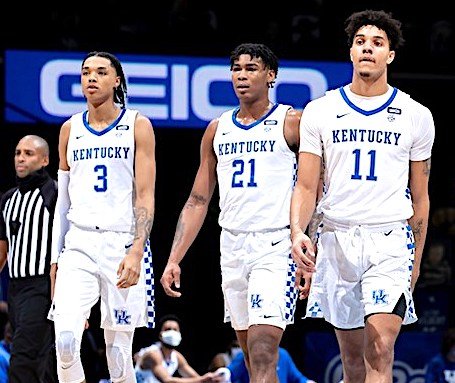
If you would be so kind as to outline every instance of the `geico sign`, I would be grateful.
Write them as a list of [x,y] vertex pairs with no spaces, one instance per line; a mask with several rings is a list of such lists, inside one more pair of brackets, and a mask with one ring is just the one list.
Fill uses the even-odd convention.
[[[121,55],[121,59],[128,84],[128,107],[137,109],[153,120],[156,126],[201,127],[227,109],[238,105],[231,83],[231,76],[228,59],[169,56],[145,56]],[[15,51],[7,51],[5,56],[6,78],[5,117],[8,122],[32,122],[36,120],[52,122],[62,122],[71,115],[86,108],[80,85],[80,74],[83,55],[63,52]],[[271,101],[291,104],[300,110],[309,100],[322,96],[327,89],[337,87],[349,81],[351,64],[346,63],[282,61],[275,86],[270,92]]]
[[[128,97],[137,99],[146,98],[153,98],[157,101],[128,103],[130,107],[139,109],[143,113],[153,119],[161,119],[186,120],[190,118],[190,111],[198,118],[202,120],[209,120],[233,105],[214,105],[211,101],[211,85],[218,82],[231,82],[231,72],[221,65],[202,65],[191,73],[188,65],[173,64],[175,65],[140,63],[123,63],[124,71],[127,77],[128,87]],[[80,82],[75,82],[71,87],[71,94],[76,100],[62,100],[59,96],[60,79],[64,76],[80,74],[80,61],[58,60],[52,60],[43,66],[40,76],[40,101],[43,108],[47,113],[57,116],[67,116],[84,108],[85,102],[76,99],[80,99],[81,91]],[[303,85],[308,87],[311,98],[316,98],[324,94],[328,86],[327,81],[323,73],[314,69],[296,68],[282,68],[279,72],[279,80],[270,93],[272,101],[277,101],[277,92],[284,84]],[[146,83],[150,80],[162,81],[160,83]],[[132,82],[133,77],[136,81]]]

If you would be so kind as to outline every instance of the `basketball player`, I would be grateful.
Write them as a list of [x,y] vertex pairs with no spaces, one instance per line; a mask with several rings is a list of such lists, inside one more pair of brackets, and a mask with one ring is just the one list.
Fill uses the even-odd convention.
[[155,155],[155,141],[153,128],[150,120],[136,111],[125,108],[126,94],[126,80],[120,61],[108,52],[90,52],[82,62],[81,83],[88,110],[74,115],[62,125],[59,142],[58,196],[53,236],[53,261],[58,263],[53,309],[50,313],[55,324],[58,372],[60,382],[84,382],[85,378],[80,356],[81,339],[86,321],[93,306],[101,296],[101,326],[104,330],[108,368],[112,382],[136,382],[132,360],[132,343],[135,328],[153,324],[153,293],[149,239],[154,213]]
[[[300,125],[301,132],[298,177],[291,204],[292,254],[298,266],[296,284],[302,275],[314,272],[307,307],[306,317],[323,317],[335,327],[343,365],[344,382],[392,382],[392,370],[394,355],[394,345],[402,324],[416,322],[412,293],[419,273],[420,262],[426,235],[429,210],[428,186],[430,170],[430,159],[435,131],[432,112],[406,94],[387,83],[387,70],[403,40],[400,22],[384,11],[365,10],[351,15],[345,22],[353,68],[352,82],[342,88],[330,91],[326,95],[307,104],[303,112]],[[321,157],[324,163],[324,193],[316,208],[324,217],[319,230],[316,264],[311,240],[304,234],[314,210],[320,169]]]
[[219,223],[222,229],[220,241],[222,281],[222,287],[225,303],[225,322],[230,321],[244,352],[252,383],[262,382],[277,383],[276,368],[279,344],[286,325],[292,323],[298,291],[294,287],[294,264],[290,252],[291,248],[289,223],[290,199],[295,177],[299,136],[298,131],[300,113],[288,105],[272,103],[269,98],[269,90],[275,82],[278,70],[278,59],[272,51],[263,44],[240,44],[231,54],[230,65],[233,86],[240,103],[239,107],[227,111],[209,123],[202,138],[200,163],[191,192],[179,218],[170,255],[161,279],[165,292],[171,297],[179,297],[181,293],[172,288],[180,288],[180,263],[201,228],[217,182],[219,186]]

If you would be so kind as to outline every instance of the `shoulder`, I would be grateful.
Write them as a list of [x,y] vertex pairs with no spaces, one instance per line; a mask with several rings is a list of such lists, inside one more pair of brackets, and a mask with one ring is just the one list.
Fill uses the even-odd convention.
[[138,111],[136,116],[135,123],[135,128],[153,129],[153,126],[151,121],[148,117],[144,115],[139,112]]
[[151,126],[152,125],[151,121],[148,117],[141,113],[137,111],[136,119],[136,123],[146,124]]
[[147,117],[139,113],[138,112],[135,120],[134,129],[135,139],[136,143],[139,143],[148,145],[154,142],[154,131],[151,120]]
[[152,359],[161,358],[162,355],[161,354],[159,347],[156,345],[153,345],[140,349],[138,353],[137,353],[140,358],[150,358]]
[[17,189],[17,187],[12,187],[14,188],[11,188],[1,195],[1,201],[3,201],[9,199],[12,195]]
[[3,208],[6,203],[6,200],[7,202],[9,198],[10,199],[13,194],[17,189],[17,187],[15,187],[8,190],[2,195],[1,194],[0,202],[2,211],[3,209]]
[[177,361],[178,366],[180,367],[183,365],[187,364],[187,360],[186,359],[182,353],[176,350],[173,350],[171,356],[171,360],[173,359]]
[[204,141],[211,140],[212,142],[214,138],[219,124],[220,118],[215,118],[210,121],[205,129],[204,133],[203,138]]
[[286,122],[295,123],[295,122],[298,123],[302,115],[302,111],[300,110],[295,109],[292,107],[291,107],[287,110],[286,117]]
[[408,103],[408,107],[413,111],[418,114],[422,115],[431,116],[432,114],[429,108],[424,105],[420,102],[415,99],[407,93],[402,91],[398,89],[398,93],[399,97],[407,101],[404,101]]
[[52,211],[55,206],[56,201],[57,197],[57,192],[58,186],[57,181],[49,177],[49,179],[41,186],[40,191],[44,201],[45,207],[46,205],[48,209]]
[[67,143],[69,139],[71,130],[71,124],[72,118],[68,119],[62,124],[62,125],[60,129],[60,135],[59,139],[61,144]]
[[70,118],[71,119],[67,119],[61,126],[60,130],[62,133],[67,131],[68,135],[71,128],[71,123],[72,119]]

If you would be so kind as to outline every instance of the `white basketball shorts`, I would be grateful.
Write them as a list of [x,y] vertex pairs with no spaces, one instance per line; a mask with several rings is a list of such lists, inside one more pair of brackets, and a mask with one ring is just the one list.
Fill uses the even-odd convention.
[[140,278],[137,285],[124,289],[117,287],[117,271],[121,262],[132,243],[133,235],[129,233],[82,229],[72,224],[65,238],[65,247],[59,258],[54,298],[49,317],[57,321],[57,317],[88,319],[93,306],[101,297],[101,328],[118,331],[131,331],[135,328],[144,326],[153,327],[154,323],[154,311],[153,300],[154,296],[153,275],[150,246],[148,241],[145,249]]
[[402,324],[409,324],[417,321],[411,290],[411,278],[415,249],[414,237],[410,226],[406,221],[376,225],[358,225],[349,227],[324,220],[319,229],[317,248],[316,270],[313,276],[305,318],[323,318],[338,329],[351,329],[364,327],[365,316],[376,313],[392,313],[400,297],[404,294],[406,309]]
[[232,327],[236,330],[247,330],[251,325],[260,324],[274,325],[283,329],[289,324],[293,323],[298,290],[294,288],[296,267],[291,256],[290,228],[284,228],[278,230],[259,232],[236,232],[223,229],[220,237],[222,283],[225,305],[225,322],[231,322]]

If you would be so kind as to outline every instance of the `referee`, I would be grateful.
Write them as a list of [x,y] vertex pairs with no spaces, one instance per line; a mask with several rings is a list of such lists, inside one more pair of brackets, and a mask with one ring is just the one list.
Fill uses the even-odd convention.
[[57,381],[55,365],[53,323],[46,318],[51,304],[50,285],[50,254],[53,213],[57,195],[56,184],[45,169],[49,162],[49,145],[43,138],[35,135],[27,135],[20,140],[16,147],[14,159],[17,186],[4,193],[0,201],[0,272],[8,262],[9,279],[8,294],[8,305],[9,317],[13,330],[13,336],[9,372],[9,383],[52,383]]

